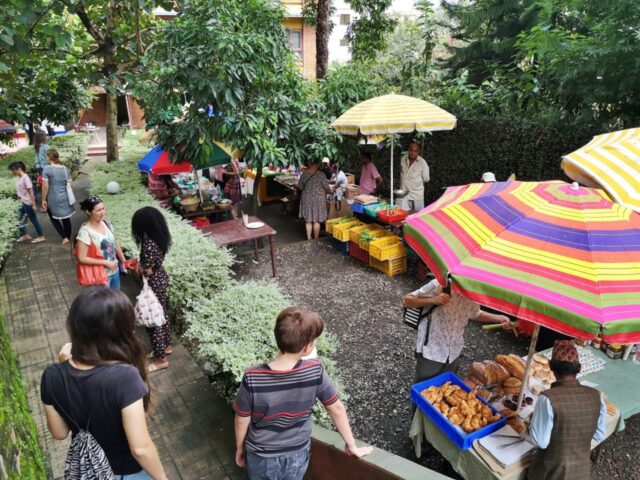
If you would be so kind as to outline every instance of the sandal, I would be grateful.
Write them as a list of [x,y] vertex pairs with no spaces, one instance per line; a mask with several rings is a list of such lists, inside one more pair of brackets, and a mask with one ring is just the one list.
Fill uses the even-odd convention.
[[162,363],[156,362],[158,361],[153,361],[148,364],[147,368],[147,372],[149,373],[161,370],[167,369],[169,366],[169,362]]
[[173,348],[170,346],[168,346],[164,351],[166,355],[171,355],[173,352]]

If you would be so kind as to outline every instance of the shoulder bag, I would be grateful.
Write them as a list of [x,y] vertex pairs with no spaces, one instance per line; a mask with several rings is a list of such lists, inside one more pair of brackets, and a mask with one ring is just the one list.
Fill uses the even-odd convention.
[[75,196],[70,183],[71,181],[66,167],[64,167],[65,171],[66,183],[66,190],[68,198],[68,201],[70,206],[74,206],[76,202]]
[[135,307],[136,324],[145,327],[158,327],[164,325],[166,321],[163,308],[149,284],[147,278],[143,276],[143,286],[140,294],[138,295]]
[[[101,265],[92,265],[83,263],[78,260],[76,264],[77,281],[81,285],[85,286],[98,285],[108,285],[108,278],[106,274],[105,267]],[[92,241],[88,246],[87,255],[90,258],[103,260],[104,258],[102,254]],[[74,247],[74,255],[77,255],[77,251]]]
[[[432,305],[428,307],[406,308],[403,309],[402,322],[413,329],[417,330],[419,324],[422,319],[427,318],[430,323],[432,311],[440,305]],[[447,284],[442,290],[442,293],[446,293],[450,295],[451,291],[451,283],[449,280]]]

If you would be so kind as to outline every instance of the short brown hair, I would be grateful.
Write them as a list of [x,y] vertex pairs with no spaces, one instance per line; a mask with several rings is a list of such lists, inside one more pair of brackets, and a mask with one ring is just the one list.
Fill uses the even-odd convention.
[[60,160],[58,151],[56,149],[50,148],[47,152],[47,156],[49,157],[56,162],[59,162]]
[[274,334],[278,348],[283,353],[299,353],[307,345],[315,340],[322,334],[324,327],[324,322],[317,313],[301,307],[294,306],[286,308],[279,313],[274,330]]

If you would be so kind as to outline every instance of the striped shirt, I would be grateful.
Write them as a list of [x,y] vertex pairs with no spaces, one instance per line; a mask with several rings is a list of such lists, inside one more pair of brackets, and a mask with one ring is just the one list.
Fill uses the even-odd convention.
[[327,407],[338,400],[338,393],[331,382],[322,365],[318,360],[300,360],[290,371],[273,370],[266,364],[248,368],[245,372],[233,408],[237,415],[245,417],[252,416],[245,442],[245,449],[261,456],[270,457],[285,454],[304,448],[309,444],[311,433],[311,410],[317,398]]

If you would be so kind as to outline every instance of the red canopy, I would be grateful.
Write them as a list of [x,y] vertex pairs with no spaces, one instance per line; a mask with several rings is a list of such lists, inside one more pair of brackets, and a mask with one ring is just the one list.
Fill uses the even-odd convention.
[[191,163],[187,161],[183,161],[172,163],[170,159],[167,151],[163,151],[158,158],[157,162],[151,168],[151,173],[158,175],[168,175],[182,173],[187,173],[192,171],[193,167]]

